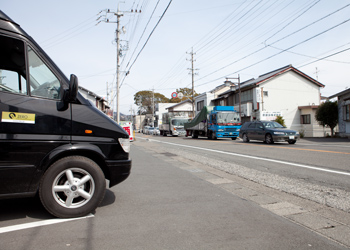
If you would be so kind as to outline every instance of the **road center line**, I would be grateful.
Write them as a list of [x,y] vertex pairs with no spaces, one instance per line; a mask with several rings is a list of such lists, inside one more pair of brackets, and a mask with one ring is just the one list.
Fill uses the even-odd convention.
[[66,219],[58,219],[60,218],[46,220],[28,223],[10,226],[0,228],[0,234],[3,233],[5,233],[15,231],[32,228],[49,225],[66,222],[70,221],[83,219],[93,217],[95,216],[91,214],[90,215],[83,217],[74,218]]
[[302,168],[305,168],[320,171],[332,173],[337,174],[350,176],[350,173],[346,172],[332,170],[323,168],[315,167],[307,165],[294,163],[283,161],[265,158],[240,154],[229,152],[222,151],[211,149],[203,148],[192,146],[179,144],[161,141],[156,140],[152,139],[147,139],[147,140],[166,144],[183,147],[196,149],[213,152],[217,153],[230,155],[247,158],[253,159],[260,160],[277,163],[294,166]]

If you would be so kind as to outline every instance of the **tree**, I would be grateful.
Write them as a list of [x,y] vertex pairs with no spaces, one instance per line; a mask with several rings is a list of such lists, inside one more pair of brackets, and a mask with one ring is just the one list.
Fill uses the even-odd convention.
[[282,116],[277,116],[275,120],[275,121],[285,127],[286,127],[285,122],[285,121]]
[[[151,91],[138,91],[134,96],[134,102],[138,107],[139,105],[139,109],[138,113],[141,114],[151,114],[152,112],[152,106],[153,92]],[[169,99],[167,98],[162,94],[158,93],[154,93],[154,104],[159,103],[165,103],[169,102]]]
[[[170,98],[170,103],[178,103],[184,101],[188,99],[192,100],[192,89],[188,88],[178,88],[180,89],[176,89],[176,91],[178,94],[181,93],[183,94],[183,96],[182,98],[176,97],[178,98]],[[199,94],[194,91],[194,97],[198,96]]]
[[325,126],[329,126],[331,130],[331,134],[333,137],[334,133],[334,129],[338,123],[338,106],[337,102],[326,101],[326,102],[320,105],[316,111],[315,119],[322,125],[325,127]]

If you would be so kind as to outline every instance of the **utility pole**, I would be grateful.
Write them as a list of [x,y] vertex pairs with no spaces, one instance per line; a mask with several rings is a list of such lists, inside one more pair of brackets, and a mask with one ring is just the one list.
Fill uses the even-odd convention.
[[[109,9],[105,10],[106,14],[104,20],[99,21],[96,25],[103,21],[109,23],[117,23],[116,34],[116,43],[117,47],[116,52],[117,53],[116,58],[117,56],[116,62],[117,66],[116,67],[116,108],[117,114],[114,118],[117,122],[119,125],[120,119],[119,99],[120,77],[120,58],[121,54],[120,41],[120,31],[121,33],[120,24],[120,17],[121,17],[126,13],[133,13],[134,11],[133,10],[129,11],[125,11],[121,12],[119,9],[119,3],[118,6],[117,12],[114,12]],[[116,16],[117,20],[116,21],[112,21],[107,18],[107,17],[108,12]],[[96,20],[98,20],[103,16],[101,16]],[[135,9],[135,13],[139,12],[136,10]],[[142,10],[139,10],[140,14]],[[124,32],[124,28],[123,26],[123,30]],[[99,12],[102,13],[103,11]]]
[[153,86],[152,93],[152,117],[151,120],[152,118],[151,122],[154,128],[154,88]]
[[316,72],[315,70],[316,77],[317,82],[318,80],[318,73],[320,72],[316,66]]
[[116,78],[116,85],[117,103],[117,122],[119,125],[120,120],[120,116],[119,101],[119,86],[120,68],[120,41],[119,37],[120,33],[120,17],[124,15],[123,14],[119,12],[119,3],[118,5],[118,9],[116,14],[115,14],[117,17],[117,25],[116,34],[117,52],[117,56],[116,54],[117,59]]
[[238,73],[238,77],[226,77],[226,81],[224,83],[228,85],[226,86],[229,86],[236,85],[230,81],[229,80],[229,79],[233,79],[237,80],[237,84],[239,89],[239,112],[240,122],[242,122],[241,115],[241,95],[240,80],[240,76]]
[[187,69],[191,71],[192,79],[192,107],[193,113],[192,111],[193,118],[195,115],[195,111],[194,94],[194,80],[195,70],[199,70],[198,69],[194,69],[194,55],[197,54],[193,52],[193,46],[191,52],[192,53],[187,53],[191,55],[191,68],[189,68]]

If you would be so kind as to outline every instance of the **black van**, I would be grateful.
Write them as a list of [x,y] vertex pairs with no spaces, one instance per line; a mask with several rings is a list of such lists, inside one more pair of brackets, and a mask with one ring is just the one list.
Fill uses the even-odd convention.
[[78,80],[75,75],[71,75],[69,80],[31,37],[17,24],[0,10],[0,147],[0,198],[29,197],[38,194],[44,207],[54,216],[66,218],[84,216],[95,210],[104,197],[107,178],[111,187],[123,181],[129,176],[131,168],[131,160],[129,156],[130,145],[129,136],[119,125],[92,105],[78,91]]

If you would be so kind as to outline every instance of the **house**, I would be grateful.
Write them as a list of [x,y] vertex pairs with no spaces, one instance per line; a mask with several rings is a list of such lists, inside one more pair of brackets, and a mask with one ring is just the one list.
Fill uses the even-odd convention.
[[110,106],[108,105],[106,100],[102,97],[87,89],[83,87],[79,86],[79,92],[88,100],[100,110],[106,114],[110,116],[114,115],[110,109]]
[[350,140],[350,89],[347,89],[334,95],[329,97],[329,99],[331,99],[337,97],[338,105],[338,118],[339,136],[344,137],[348,137]]
[[203,108],[205,106],[214,106],[214,101],[220,94],[229,90],[231,88],[229,87],[224,84],[218,86],[212,90],[211,91],[202,93],[195,97],[195,106],[196,114],[200,112]]
[[253,120],[275,120],[277,116],[282,116],[288,128],[303,132],[304,136],[311,137],[315,137],[324,136],[326,132],[330,133],[330,129],[327,129],[320,125],[314,120],[315,112],[320,102],[321,97],[320,90],[324,85],[295,68],[291,64],[262,75],[255,79],[250,79],[239,84],[231,84],[231,88],[227,91],[220,94],[214,101],[214,105],[219,106],[235,106],[235,110],[241,110],[242,122]]
[[192,117],[193,117],[192,101],[188,99],[179,103],[176,103],[165,109],[170,113],[171,113],[175,116]]

